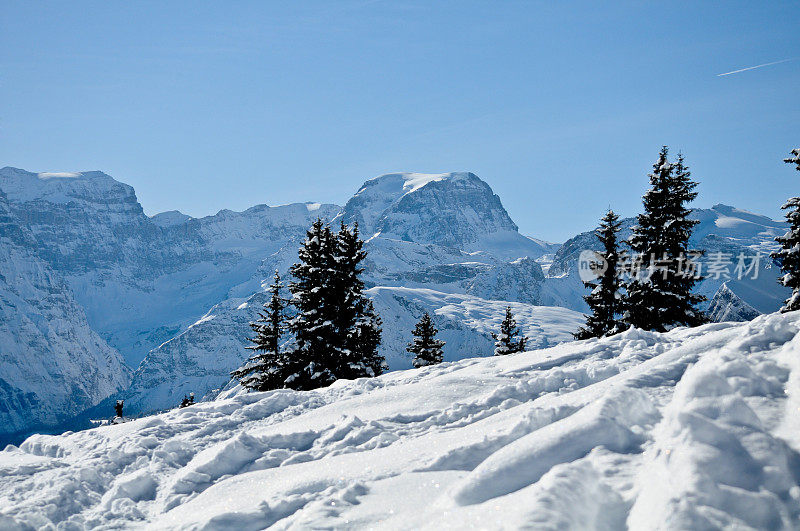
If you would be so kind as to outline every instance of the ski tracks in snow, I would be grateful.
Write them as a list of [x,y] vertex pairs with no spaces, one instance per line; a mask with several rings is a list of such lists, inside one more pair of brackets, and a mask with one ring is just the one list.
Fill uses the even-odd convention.
[[590,527],[595,528],[794,528],[799,516],[800,341],[795,338],[800,317],[772,314],[746,324],[714,324],[662,334],[631,330],[610,338],[559,345],[553,348],[499,358],[468,360],[348,382],[308,393],[288,391],[243,394],[121,424],[60,436],[33,436],[19,447],[0,452],[0,527],[63,526],[240,529],[325,527],[446,528]]

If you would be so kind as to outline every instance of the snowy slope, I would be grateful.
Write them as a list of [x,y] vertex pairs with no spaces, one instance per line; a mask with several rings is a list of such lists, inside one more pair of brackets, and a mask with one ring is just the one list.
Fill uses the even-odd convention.
[[129,385],[130,373],[118,352],[111,348],[89,327],[83,310],[75,301],[65,281],[32,251],[36,240],[11,214],[5,195],[0,190],[0,440],[4,435],[37,427],[50,426],[64,420]]
[[[531,348],[540,348],[573,339],[571,334],[585,321],[584,315],[564,308],[540,307],[522,303],[487,300],[467,295],[444,293],[428,289],[377,287],[367,291],[384,323],[381,352],[386,358],[390,370],[411,369],[411,356],[404,350],[411,337],[409,333],[425,311],[432,313],[441,338],[447,342],[443,350],[445,360],[456,360],[466,357],[491,356],[495,346],[490,333],[497,330],[507,305],[512,307],[521,330],[529,337]],[[123,394],[126,401],[126,411],[133,413],[149,412],[172,408],[186,395],[192,392],[199,398],[210,396],[228,384],[230,371],[240,366],[251,353],[245,348],[252,333],[249,325],[268,298],[268,293],[260,291],[247,298],[229,299],[213,307],[205,316],[182,333],[150,352],[134,374],[131,386]]]
[[0,453],[0,527],[63,525],[167,529],[360,528],[413,529],[514,528],[578,529],[797,529],[800,515],[800,418],[795,414],[800,405],[800,314],[764,315],[747,324],[723,323],[660,334],[631,330],[610,338],[571,343],[501,358],[473,359],[353,381],[340,381],[330,388],[307,392],[285,390],[238,395],[118,425],[58,436],[37,435]]

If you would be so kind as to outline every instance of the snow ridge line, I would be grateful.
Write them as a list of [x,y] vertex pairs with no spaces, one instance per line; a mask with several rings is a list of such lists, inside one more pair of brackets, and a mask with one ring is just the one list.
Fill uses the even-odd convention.
[[[1,451],[0,527],[66,525],[113,527],[195,528],[340,527],[458,528],[468,524],[492,528],[498,506],[508,527],[664,527],[653,515],[671,515],[670,528],[712,524],[757,527],[790,525],[798,518],[797,429],[790,413],[798,409],[800,374],[796,369],[798,315],[769,315],[745,325],[726,323],[656,334],[633,329],[610,338],[565,344],[537,352],[452,363],[348,382],[312,392],[279,391],[243,394],[117,425],[60,436],[33,436],[20,447]],[[749,456],[733,478],[725,475],[727,455]],[[397,502],[398,489],[423,504]],[[675,485],[669,477],[700,478]],[[701,461],[716,449],[714,466]],[[684,503],[682,513],[670,503]]]

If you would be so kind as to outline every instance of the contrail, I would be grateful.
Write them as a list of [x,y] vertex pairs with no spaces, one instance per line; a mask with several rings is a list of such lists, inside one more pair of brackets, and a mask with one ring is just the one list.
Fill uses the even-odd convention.
[[725,73],[717,74],[717,77],[725,76],[742,72],[759,68],[772,65],[783,63],[793,60],[795,58],[791,58],[778,61],[762,64],[741,69],[732,71]]

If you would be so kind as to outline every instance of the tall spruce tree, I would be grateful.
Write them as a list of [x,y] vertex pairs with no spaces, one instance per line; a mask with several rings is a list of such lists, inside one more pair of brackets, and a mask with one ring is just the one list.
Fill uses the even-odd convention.
[[692,181],[682,155],[678,156],[677,162],[673,164],[668,161],[668,149],[664,145],[649,177],[651,188],[643,197],[644,213],[639,215],[631,237],[628,242],[633,254],[635,267],[626,289],[624,321],[630,325],[648,330],[663,331],[678,325],[696,326],[707,321],[706,317],[696,306],[706,298],[692,293],[692,288],[700,279],[691,268],[690,256],[699,256],[701,252],[688,249],[688,241],[694,226],[699,221],[689,219],[690,210],[686,205],[696,198],[696,182]]
[[288,376],[285,372],[288,364],[286,353],[281,352],[280,343],[286,328],[286,320],[285,311],[286,303],[281,293],[283,286],[277,269],[274,275],[273,281],[269,289],[270,299],[265,305],[257,320],[249,324],[255,333],[255,337],[249,339],[254,344],[246,348],[255,352],[243,366],[232,372],[231,376],[238,379],[243,387],[253,390],[264,391],[283,387],[284,379]]
[[342,222],[337,236],[334,260],[335,266],[335,294],[337,301],[336,319],[335,323],[341,345],[337,346],[340,356],[335,375],[339,378],[350,379],[369,376],[376,376],[382,373],[384,366],[384,359],[378,352],[381,340],[381,321],[374,309],[373,303],[364,293],[364,283],[360,277],[364,270],[362,264],[367,255],[363,248],[364,242],[360,239],[357,222],[353,225],[352,229]]
[[318,218],[307,232],[306,237],[298,252],[299,261],[289,269],[295,279],[288,285],[293,297],[291,302],[297,313],[289,322],[288,327],[295,337],[296,347],[290,356],[285,385],[290,388],[304,390],[327,386],[336,380],[335,373],[339,354],[336,325],[336,297],[334,293],[338,289],[335,283],[335,240],[328,225]]
[[340,378],[348,379],[379,375],[385,367],[384,358],[377,352],[381,339],[381,322],[371,302],[364,293],[364,284],[360,277],[363,272],[362,262],[367,257],[357,227],[350,228],[342,222],[339,232],[334,235],[328,226],[319,219],[313,223],[299,252],[299,262],[290,269],[295,279],[290,285],[297,314],[289,323],[289,330],[295,334],[296,348],[291,354],[286,386],[296,389],[310,389],[325,386]]
[[[778,279],[781,284],[792,289],[792,293],[781,308],[781,312],[794,311],[800,309],[800,197],[792,197],[787,200],[781,208],[788,211],[785,216],[790,226],[785,234],[775,239],[782,246],[780,250],[771,255],[779,264],[784,274]],[[798,171],[800,171],[800,147],[791,151],[792,157],[783,160],[789,164],[795,164]]]
[[492,333],[492,337],[496,340],[494,354],[495,356],[506,355],[518,352],[524,352],[527,339],[525,336],[521,336],[512,312],[510,306],[507,306],[504,318],[500,327],[500,332],[496,334]]
[[409,343],[406,350],[415,355],[412,361],[412,365],[416,368],[441,363],[443,358],[442,348],[445,344],[445,341],[434,339],[438,331],[434,326],[430,315],[426,312],[416,325],[412,333],[414,337],[413,341]]
[[618,217],[610,208],[602,219],[599,227],[595,232],[604,250],[598,253],[603,262],[605,269],[597,282],[584,282],[584,286],[592,290],[584,299],[592,312],[587,318],[586,324],[574,335],[576,339],[585,339],[610,335],[619,332],[623,325],[619,322],[619,317],[622,313],[621,295],[620,291],[622,282],[619,268],[620,254],[617,236],[621,227]]

